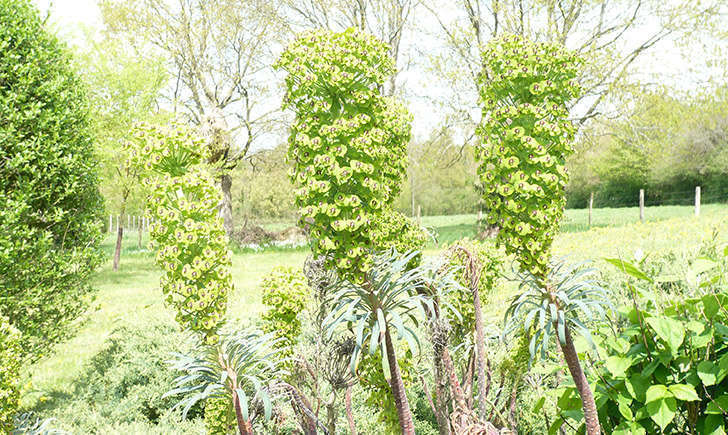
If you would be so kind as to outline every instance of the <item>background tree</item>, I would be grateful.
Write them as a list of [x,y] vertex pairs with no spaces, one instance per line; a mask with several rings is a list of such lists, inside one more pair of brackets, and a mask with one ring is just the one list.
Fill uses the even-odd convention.
[[49,346],[69,336],[75,321],[88,307],[92,290],[88,279],[102,259],[99,248],[102,199],[99,192],[93,138],[85,89],[72,65],[66,48],[45,29],[36,9],[27,1],[2,0],[0,5],[0,46],[4,54],[0,60],[0,209],[0,305],[13,326],[22,332],[23,358],[37,359],[47,352]]
[[[476,110],[477,80],[483,64],[488,61],[481,54],[481,50],[489,40],[505,33],[517,34],[536,41],[558,43],[572,50],[587,61],[588,67],[582,70],[578,78],[584,89],[583,95],[569,103],[570,116],[581,123],[605,113],[613,116],[620,106],[612,104],[611,98],[632,86],[638,78],[636,61],[644,57],[665,41],[674,42],[683,38],[695,41],[696,34],[716,35],[719,30],[718,24],[727,12],[724,2],[717,0],[696,3],[690,0],[667,2],[656,0],[625,1],[617,0],[586,1],[582,0],[458,0],[455,14],[444,14],[451,2],[432,0],[425,3],[439,25],[442,50],[431,56],[431,68],[450,91],[445,99],[438,100],[449,114],[450,124],[461,129],[466,142],[479,121]],[[433,51],[428,47],[426,51],[428,55]]]
[[354,28],[373,35],[388,45],[388,53],[398,68],[388,79],[382,90],[387,95],[393,95],[398,91],[397,76],[398,72],[404,69],[410,63],[409,59],[402,59],[402,41],[408,24],[421,0],[282,0],[286,7],[286,21],[293,31],[309,28],[323,28],[335,31],[342,31],[348,28]]
[[130,41],[140,55],[153,57],[163,56],[171,81],[168,97],[175,113],[184,115],[207,132],[210,149],[210,162],[220,169],[218,176],[222,192],[221,212],[226,233],[230,235],[234,228],[233,224],[230,170],[234,169],[256,143],[261,142],[270,131],[279,112],[277,103],[270,99],[270,67],[273,61],[273,52],[282,34],[276,18],[276,4],[268,1],[216,0],[187,0],[172,4],[163,0],[100,0],[100,6],[105,25],[111,34]]
[[92,35],[87,35],[88,48],[78,56],[82,73],[89,90],[89,99],[93,110],[92,117],[101,167],[100,188],[109,206],[107,210],[118,216],[117,238],[113,260],[113,270],[118,270],[126,213],[130,213],[143,214],[145,193],[135,168],[127,167],[123,144],[134,124],[140,121],[162,121],[168,117],[159,111],[159,97],[167,78],[163,63],[159,60],[140,58],[127,50],[119,41],[94,39]]
[[573,175],[580,182],[571,184],[568,191],[570,206],[583,207],[591,191],[595,193],[595,207],[633,205],[640,189],[646,189],[646,204],[687,205],[692,203],[694,186],[702,186],[704,202],[722,200],[728,197],[728,146],[728,91],[725,86],[709,86],[704,90],[688,93],[666,88],[636,90],[620,103],[632,108],[623,117],[610,120],[599,120],[584,130],[576,155],[568,161]]

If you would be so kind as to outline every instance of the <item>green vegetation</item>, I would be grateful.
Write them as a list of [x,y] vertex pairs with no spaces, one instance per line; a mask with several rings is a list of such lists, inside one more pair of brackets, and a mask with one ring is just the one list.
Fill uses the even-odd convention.
[[77,324],[76,320],[88,306],[94,290],[88,283],[90,275],[101,261],[99,248],[102,198],[99,192],[88,104],[83,84],[74,70],[70,55],[62,43],[45,29],[38,12],[28,1],[1,0],[0,8],[0,49],[3,53],[0,63],[0,209],[0,310],[21,333],[22,359],[33,360],[43,357],[50,346],[69,337]]
[[[502,433],[725,433],[728,422],[728,243],[726,94],[723,53],[693,39],[700,33],[719,46],[727,35],[719,25],[728,8],[724,0],[706,0],[697,11],[690,2],[626,2],[615,10],[605,0],[499,1],[392,0],[294,1],[189,0],[173,6],[159,0],[100,0],[103,34],[88,33],[75,59],[50,32],[29,0],[0,0],[0,144],[0,431],[15,433],[103,433],[314,434],[360,433],[448,435]],[[703,49],[706,86],[686,92],[650,84],[636,59],[667,38],[691,52],[690,66],[701,67],[694,50]],[[115,235],[103,242],[102,194],[119,217]],[[148,227],[126,232],[121,222],[143,208]],[[691,205],[695,184],[703,186],[703,212],[695,217]],[[604,208],[599,205],[634,205],[644,187],[648,209]],[[583,205],[594,192],[597,209],[566,210],[567,206]],[[434,82],[412,86],[412,72]],[[461,11],[444,19],[443,6]],[[113,262],[97,270],[113,248]],[[436,25],[420,29],[428,16]]]
[[19,374],[21,366],[20,332],[9,323],[8,319],[0,314],[0,428],[3,432],[12,430],[13,419],[18,409],[20,396],[19,381]]
[[[175,326],[173,310],[164,306],[163,296],[158,287],[160,272],[154,265],[154,256],[150,251],[137,249],[136,235],[132,233],[125,239],[120,272],[113,273],[110,260],[105,263],[93,280],[93,285],[99,288],[98,296],[88,319],[75,337],[57,346],[52,355],[25,369],[23,383],[32,382],[24,391],[21,403],[22,409],[38,411],[38,416],[58,418],[57,427],[70,430],[82,423],[74,419],[74,413],[64,408],[57,398],[70,397],[91,360],[107,346],[106,342],[115,328],[131,325],[144,329],[161,322],[171,328]],[[635,209],[619,209],[611,212],[616,225],[589,230],[558,234],[554,242],[554,255],[558,258],[566,257],[573,262],[596,259],[595,266],[612,276],[616,270],[601,259],[605,257],[631,259],[637,249],[647,254],[660,252],[690,253],[706,242],[711,242],[713,228],[718,230],[718,244],[728,242],[728,222],[724,219],[727,209],[715,209],[709,216],[667,218],[668,214],[679,214],[680,209],[671,209],[660,222],[619,224],[619,222],[634,222]],[[264,311],[261,282],[278,266],[301,268],[309,252],[300,250],[234,254],[232,260],[232,278],[235,290],[231,293],[227,319],[232,324],[252,324]],[[502,320],[506,305],[518,289],[515,284],[506,282],[492,292],[483,303],[484,318]],[[201,421],[192,426],[153,426],[142,421],[127,426],[144,433],[185,433],[184,428],[202,428]],[[100,431],[118,430],[113,421],[99,419],[95,422]],[[354,395],[353,405],[358,415],[366,416],[363,400]],[[450,216],[423,218],[432,224],[447,224]],[[110,255],[114,247],[112,237],[108,237],[101,246]],[[533,426],[535,432],[546,431],[541,418]],[[474,215],[460,218],[474,228],[476,219]],[[376,430],[376,425],[362,424],[359,431]],[[427,250],[424,258],[431,258],[440,251]],[[162,351],[161,360],[169,359]]]

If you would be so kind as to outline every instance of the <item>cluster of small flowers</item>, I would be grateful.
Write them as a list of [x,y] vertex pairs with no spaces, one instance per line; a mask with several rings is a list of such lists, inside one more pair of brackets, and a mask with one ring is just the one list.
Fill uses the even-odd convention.
[[[146,215],[153,223],[150,227],[151,247],[156,250],[156,263],[165,271],[159,283],[168,303],[177,310],[176,322],[204,335],[208,344],[217,341],[217,331],[224,321],[228,295],[233,286],[230,271],[232,257],[227,245],[226,237],[216,208],[220,200],[220,194],[210,173],[203,165],[205,156],[205,145],[188,130],[140,125],[136,130],[129,148],[133,153],[132,158],[137,165],[141,165],[148,170],[146,181],[151,188]],[[148,166],[152,154],[164,154],[164,149],[172,149],[167,158]]]
[[371,248],[375,248],[373,232],[379,217],[399,193],[401,180],[406,170],[406,146],[409,140],[411,117],[406,108],[393,99],[381,96],[378,90],[381,84],[394,70],[393,60],[387,55],[387,45],[360,31],[351,29],[341,33],[319,30],[302,34],[282,54],[276,66],[288,72],[285,104],[294,109],[297,117],[290,131],[288,159],[293,163],[288,175],[298,187],[295,192],[301,216],[300,225],[309,228],[314,252],[323,254],[348,278],[361,282],[371,263]]
[[173,124],[169,126],[158,126],[140,122],[134,126],[131,140],[126,141],[124,150],[127,156],[126,166],[140,168],[146,171],[174,176],[182,174],[185,168],[199,164],[207,160],[209,152],[202,139],[196,136],[192,129],[180,124]]
[[576,129],[568,119],[567,103],[579,95],[581,91],[575,80],[581,60],[557,45],[533,43],[515,35],[509,35],[492,41],[482,54],[487,64],[480,78],[480,94],[484,120],[478,131],[482,141],[476,153],[481,162],[478,171],[484,187],[489,222],[500,227],[498,239],[509,254],[515,254],[523,270],[527,270],[538,276],[545,276],[550,258],[550,248],[565,206],[564,190],[569,178],[564,161],[573,151],[572,143]]

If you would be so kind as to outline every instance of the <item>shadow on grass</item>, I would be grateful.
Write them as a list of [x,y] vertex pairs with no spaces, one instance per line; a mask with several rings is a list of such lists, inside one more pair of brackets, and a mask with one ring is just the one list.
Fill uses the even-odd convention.
[[68,392],[59,390],[52,390],[50,391],[33,391],[26,393],[28,396],[39,395],[43,398],[42,399],[35,401],[33,406],[23,410],[23,412],[32,412],[36,414],[41,414],[45,412],[59,408],[73,399],[74,395]]

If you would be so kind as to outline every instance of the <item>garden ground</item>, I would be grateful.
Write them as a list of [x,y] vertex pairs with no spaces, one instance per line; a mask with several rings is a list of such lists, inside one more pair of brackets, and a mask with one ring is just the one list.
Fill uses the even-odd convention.
[[[42,416],[56,416],[64,427],[70,424],[54,412],[73,391],[74,383],[86,364],[99,352],[112,331],[119,326],[128,325],[141,326],[161,322],[173,324],[172,311],[165,307],[158,285],[159,272],[153,263],[153,255],[145,249],[137,249],[136,235],[132,233],[125,241],[120,270],[114,273],[111,269],[112,236],[107,238],[104,245],[110,259],[96,275],[95,283],[99,291],[92,310],[75,338],[58,346],[26,372],[26,388],[23,399],[23,408],[36,411]],[[561,233],[557,237],[554,247],[556,257],[564,257],[571,261],[595,259],[599,268],[608,268],[600,259],[607,257],[631,258],[638,249],[645,253],[692,250],[715,232],[722,241],[728,240],[728,205],[704,205],[700,217],[694,217],[692,207],[654,207],[647,210],[645,223],[639,223],[637,208],[599,209],[593,212],[593,228],[586,230],[586,210],[568,210]],[[236,323],[250,323],[262,311],[260,288],[261,279],[276,266],[301,267],[309,251],[303,248],[285,250],[275,248],[256,252],[242,251],[234,254],[232,271],[235,289],[230,298],[229,318]],[[465,237],[473,237],[476,232],[474,215],[423,217],[423,225],[437,232],[440,245],[431,243],[425,255],[432,256],[446,243]],[[515,290],[513,285],[506,285],[492,294],[485,308],[488,318],[500,323],[505,306]],[[267,223],[267,229],[278,229],[288,226],[287,222]]]

